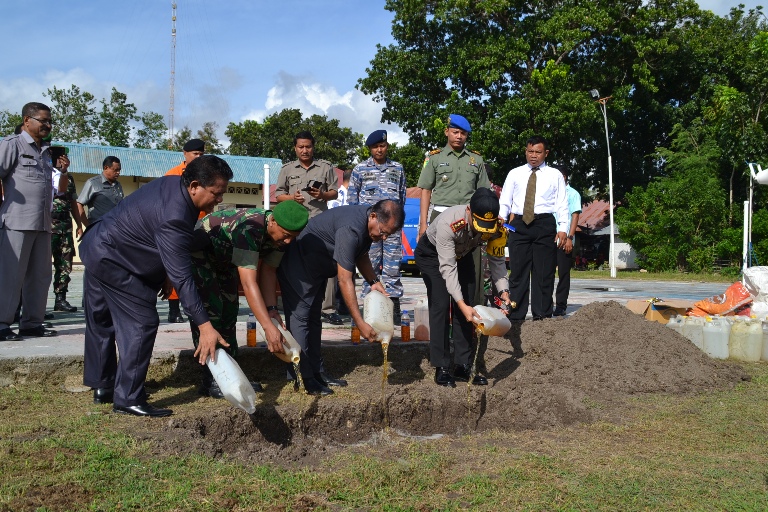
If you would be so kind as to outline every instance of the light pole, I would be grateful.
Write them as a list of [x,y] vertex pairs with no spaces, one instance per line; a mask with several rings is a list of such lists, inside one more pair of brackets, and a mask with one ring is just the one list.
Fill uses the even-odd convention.
[[614,204],[613,195],[612,172],[612,160],[610,152],[610,148],[607,116],[606,103],[612,96],[601,98],[598,89],[591,89],[590,94],[599,104],[604,118],[606,139],[606,143],[608,158],[609,195],[609,209],[610,241],[609,258],[610,266],[610,277],[615,279],[616,275],[615,252],[614,221],[613,208]]

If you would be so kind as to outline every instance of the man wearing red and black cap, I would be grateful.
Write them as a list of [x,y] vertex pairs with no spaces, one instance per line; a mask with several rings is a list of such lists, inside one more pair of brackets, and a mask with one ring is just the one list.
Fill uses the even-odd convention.
[[[476,279],[475,264],[471,253],[484,242],[505,236],[505,232],[500,228],[498,199],[489,188],[480,188],[472,195],[469,205],[459,205],[450,207],[433,220],[419,241],[414,254],[426,286],[429,303],[430,343],[430,362],[436,368],[435,381],[440,386],[455,387],[455,381],[467,382],[470,378],[471,364],[474,349],[472,319],[478,316],[474,308]],[[508,283],[504,256],[488,254],[492,278],[502,300],[509,303]],[[447,324],[449,304],[453,305],[453,372],[451,372],[451,355]],[[475,375],[472,382],[477,385],[487,385],[487,379],[480,375]]]

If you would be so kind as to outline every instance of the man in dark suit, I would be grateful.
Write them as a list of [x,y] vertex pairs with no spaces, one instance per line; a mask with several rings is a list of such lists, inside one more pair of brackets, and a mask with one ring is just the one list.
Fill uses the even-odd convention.
[[[159,323],[156,307],[157,296],[160,289],[166,297],[171,285],[178,291],[185,309],[200,329],[200,342],[195,354],[201,364],[214,355],[217,343],[230,346],[212,326],[195,286],[191,269],[190,246],[196,221],[201,210],[210,213],[221,200],[233,173],[225,161],[213,155],[198,158],[188,166],[182,176],[168,176],[155,180],[127,197],[114,208],[89,227],[80,246],[80,256],[85,265],[84,288],[86,325],[84,369],[84,384],[94,388],[94,403],[114,403],[114,412],[145,416],[167,416],[173,412],[169,409],[159,409],[147,404],[144,384]],[[121,357],[117,362],[115,340]]]

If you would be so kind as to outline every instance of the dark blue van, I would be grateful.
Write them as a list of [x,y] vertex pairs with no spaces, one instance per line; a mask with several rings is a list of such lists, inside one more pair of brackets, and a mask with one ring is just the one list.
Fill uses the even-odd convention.
[[420,208],[420,198],[407,198],[405,206],[405,217],[402,236],[402,251],[401,270],[405,272],[418,273],[418,268],[415,261],[413,252],[416,248],[419,224]]

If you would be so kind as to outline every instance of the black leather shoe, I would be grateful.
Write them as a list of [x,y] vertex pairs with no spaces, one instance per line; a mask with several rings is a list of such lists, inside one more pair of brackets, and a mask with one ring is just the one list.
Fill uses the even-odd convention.
[[22,337],[9,328],[4,329],[0,330],[0,341],[18,341],[22,339]]
[[566,308],[557,307],[554,311],[553,314],[554,317],[565,316],[566,316]]
[[[462,382],[468,382],[470,377],[471,369],[470,365],[455,365],[454,372],[453,376],[455,381]],[[476,374],[473,379],[472,382],[473,385],[487,385],[488,381],[486,377]]]
[[327,314],[323,313],[322,316],[322,320],[333,325],[343,325],[344,323],[342,318],[336,313]]
[[320,374],[315,374],[315,378],[322,384],[326,386],[345,387],[349,384],[345,379],[335,379],[330,377],[324,373],[318,373]]
[[169,314],[168,318],[168,322],[171,323],[183,323],[186,321],[185,320],[181,314],[182,313],[178,313],[174,314]]
[[114,388],[93,388],[93,404],[104,404],[113,403]]
[[334,391],[320,382],[314,378],[308,377],[302,379],[307,394],[315,396],[326,396],[330,395],[334,393]]
[[19,335],[25,337],[52,337],[57,336],[57,331],[48,329],[42,326],[37,327],[29,329],[19,329]]
[[255,392],[259,393],[264,391],[264,389],[260,382],[254,381],[249,381],[254,391]]
[[437,367],[435,374],[435,383],[441,386],[450,387],[452,388],[456,386],[455,381],[447,367]]
[[51,320],[55,319],[55,317],[53,313],[46,313],[44,316],[44,320]]
[[66,295],[62,293],[60,294],[56,294],[56,298],[54,306],[54,311],[73,312],[77,312],[77,307],[72,306],[66,299]]
[[141,404],[143,405],[125,406],[114,406],[113,412],[121,414],[127,414],[136,416],[151,417],[164,417],[172,415],[172,409],[165,409],[157,408],[149,404]]
[[203,384],[200,389],[200,395],[206,396],[217,399],[225,398],[217,382],[214,379],[209,385]]

